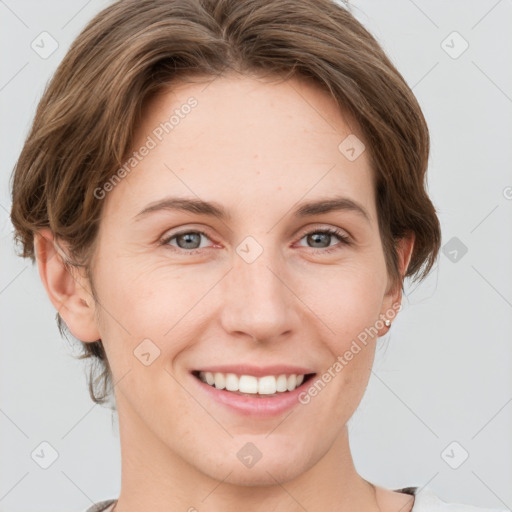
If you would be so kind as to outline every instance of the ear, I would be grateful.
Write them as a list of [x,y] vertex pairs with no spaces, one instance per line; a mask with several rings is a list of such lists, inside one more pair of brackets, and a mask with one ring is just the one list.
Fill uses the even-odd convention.
[[74,337],[85,342],[94,342],[101,338],[96,323],[95,314],[95,302],[92,295],[89,281],[80,267],[66,267],[64,262],[68,259],[66,253],[57,243],[52,232],[49,228],[43,228],[34,235],[34,244],[40,277],[50,299]]
[[[385,296],[383,303],[383,309],[381,310],[380,319],[384,320],[388,319],[392,322],[400,308],[402,299],[402,284],[401,282],[394,286],[391,286]],[[415,238],[414,232],[410,232],[398,241],[397,248],[397,254],[399,273],[401,277],[405,276],[409,265],[413,250]],[[379,329],[379,336],[383,335],[388,331],[390,326],[385,326],[381,329]]]

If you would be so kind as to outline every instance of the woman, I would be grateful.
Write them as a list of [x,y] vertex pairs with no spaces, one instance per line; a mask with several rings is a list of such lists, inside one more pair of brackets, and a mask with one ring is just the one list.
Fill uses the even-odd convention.
[[59,312],[59,323],[83,343],[85,355],[102,364],[101,380],[89,382],[92,399],[101,404],[113,393],[119,417],[123,478],[119,498],[98,503],[87,510],[117,512],[180,510],[379,511],[477,510],[471,507],[444,504],[429,488],[385,489],[361,478],[353,465],[346,426],[367,387],[378,338],[387,332],[400,309],[404,278],[423,279],[432,268],[440,246],[440,225],[424,185],[429,149],[428,129],[415,97],[375,40],[348,11],[328,0],[146,0],[117,2],[96,16],[74,42],[43,97],[14,173],[12,220],[25,257],[35,258],[48,296]]

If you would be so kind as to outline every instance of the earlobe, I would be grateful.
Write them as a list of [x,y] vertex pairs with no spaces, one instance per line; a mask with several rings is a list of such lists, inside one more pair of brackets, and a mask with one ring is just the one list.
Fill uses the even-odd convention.
[[95,302],[90,291],[90,286],[87,278],[77,269],[65,265],[68,256],[56,242],[52,231],[47,227],[34,234],[34,243],[39,273],[42,282],[52,303],[59,313],[74,337],[85,342],[93,342],[101,338],[97,327],[94,313]]

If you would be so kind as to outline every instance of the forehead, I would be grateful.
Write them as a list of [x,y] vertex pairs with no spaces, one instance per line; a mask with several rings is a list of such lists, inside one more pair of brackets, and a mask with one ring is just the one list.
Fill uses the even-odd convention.
[[373,181],[367,151],[363,151],[356,160],[348,159],[340,146],[350,136],[362,142],[363,137],[355,121],[338,107],[333,99],[317,84],[301,78],[280,81],[232,74],[225,76],[175,84],[150,100],[144,107],[141,121],[136,128],[132,147],[134,152],[146,145],[151,148],[108,197],[109,202],[114,196],[127,208],[142,208],[147,202],[157,200],[165,194],[194,196],[230,205],[242,203],[252,207],[267,205],[290,207],[303,198],[347,195],[363,204],[370,214],[374,214]]

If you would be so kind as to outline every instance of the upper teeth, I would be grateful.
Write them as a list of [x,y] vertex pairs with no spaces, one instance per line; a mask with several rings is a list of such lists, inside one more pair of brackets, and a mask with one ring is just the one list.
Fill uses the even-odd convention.
[[218,372],[214,373],[210,372],[200,372],[199,376],[202,381],[214,386],[218,389],[225,389],[229,391],[239,391],[243,393],[258,394],[272,394],[279,392],[292,391],[302,384],[305,375],[295,375],[297,374],[275,376],[271,375],[259,378],[249,375],[238,375],[231,373],[226,374]]

